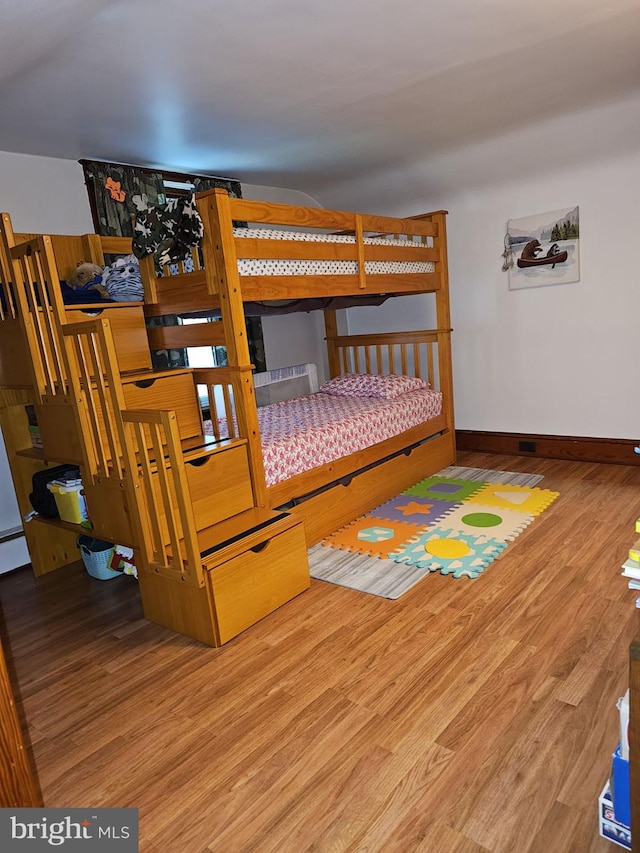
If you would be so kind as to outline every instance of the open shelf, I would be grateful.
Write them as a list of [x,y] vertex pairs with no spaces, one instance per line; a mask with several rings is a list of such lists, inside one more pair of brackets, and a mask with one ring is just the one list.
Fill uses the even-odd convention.
[[30,520],[44,524],[65,529],[78,534],[92,535],[93,530],[92,526],[88,526],[81,524],[77,524],[65,521],[61,519],[51,519],[36,515]]
[[42,448],[30,447],[15,451],[15,455],[28,458],[41,460],[44,461],[45,459],[44,452]]

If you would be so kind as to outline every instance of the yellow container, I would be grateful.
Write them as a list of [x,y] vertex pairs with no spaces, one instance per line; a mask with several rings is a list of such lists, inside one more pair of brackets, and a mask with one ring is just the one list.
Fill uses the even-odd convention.
[[61,519],[71,523],[80,524],[84,521],[88,520],[88,516],[85,499],[81,492],[83,483],[76,481],[69,483],[55,480],[48,483],[47,487],[54,496],[55,502]]

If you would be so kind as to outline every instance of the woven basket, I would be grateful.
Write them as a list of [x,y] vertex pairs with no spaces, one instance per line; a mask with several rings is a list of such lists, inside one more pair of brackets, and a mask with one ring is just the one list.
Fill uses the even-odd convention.
[[108,580],[116,577],[123,573],[109,569],[109,563],[113,555],[115,546],[110,543],[84,536],[79,536],[77,542],[78,547],[80,550],[84,566],[89,575],[100,580]]

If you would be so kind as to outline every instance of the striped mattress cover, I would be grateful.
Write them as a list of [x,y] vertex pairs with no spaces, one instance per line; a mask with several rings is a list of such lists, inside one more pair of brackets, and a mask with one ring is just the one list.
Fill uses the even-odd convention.
[[[358,274],[358,261],[344,260],[260,259],[238,257],[238,271],[241,276],[284,275],[335,275]],[[356,244],[355,236],[347,235],[312,233],[263,228],[248,228],[234,227],[233,232],[235,237],[276,240],[290,240],[312,242]],[[398,273],[427,273],[435,271],[435,264],[430,261],[365,261],[365,272],[369,274]],[[365,245],[394,246],[424,248],[424,244],[407,240],[378,237],[365,237],[363,241]],[[239,255],[241,250],[236,243]]]
[[[263,458],[267,485],[271,486],[304,472],[344,457],[404,432],[440,414],[442,410],[442,393],[432,390],[417,390],[389,400],[369,397],[345,397],[319,393],[258,408]],[[205,421],[205,432],[212,434],[211,421]]]

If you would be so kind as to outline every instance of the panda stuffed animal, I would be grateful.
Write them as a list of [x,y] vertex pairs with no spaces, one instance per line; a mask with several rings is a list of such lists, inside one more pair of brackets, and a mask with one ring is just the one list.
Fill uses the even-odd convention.
[[139,263],[137,258],[132,254],[116,259],[113,264],[105,268],[103,275],[103,284],[110,299],[119,302],[139,302],[144,300],[144,294]]

